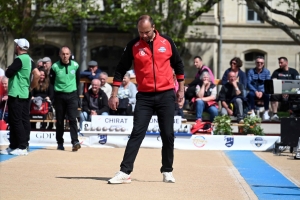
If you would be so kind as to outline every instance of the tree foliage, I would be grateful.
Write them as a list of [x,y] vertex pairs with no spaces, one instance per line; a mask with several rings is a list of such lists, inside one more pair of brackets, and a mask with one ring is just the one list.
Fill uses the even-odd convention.
[[155,22],[156,29],[165,34],[169,35],[175,42],[180,49],[183,45],[184,40],[185,42],[184,36],[187,30],[188,26],[194,23],[202,14],[207,12],[211,9],[214,4],[221,0],[142,0],[144,1],[136,0],[106,0],[104,5],[105,11],[102,17],[103,21],[111,25],[116,25],[122,30],[127,30],[136,31],[136,24],[138,17],[144,14],[147,14],[152,16]]
[[[19,38],[23,37],[34,43],[37,33],[42,30],[46,26],[66,26],[68,29],[72,29],[74,20],[87,17],[91,14],[95,14],[99,13],[99,5],[95,4],[95,0],[0,0],[0,27],[4,28],[15,38]],[[81,9],[83,4],[87,9]]]
[[[273,13],[289,19],[294,23],[299,26],[300,24],[300,0],[283,0],[279,1],[275,8],[271,7],[268,3],[268,0],[246,0],[247,4],[247,6],[255,11],[261,19],[262,19],[273,26],[281,29],[288,35],[298,44],[300,44],[300,35],[298,34],[288,25],[271,17],[268,13]],[[288,9],[283,10],[281,9],[283,7]]]

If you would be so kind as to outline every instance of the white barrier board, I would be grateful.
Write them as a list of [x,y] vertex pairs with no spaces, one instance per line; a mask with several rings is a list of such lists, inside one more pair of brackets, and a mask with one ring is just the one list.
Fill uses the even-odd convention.
[[[195,135],[180,133],[182,134],[175,134],[175,140],[174,145],[175,149],[192,150],[243,150],[264,151],[268,150],[273,149],[275,141],[280,142],[280,136],[235,136],[213,135]],[[79,140],[82,145],[87,147],[108,148],[124,148],[126,145],[130,135],[122,133],[118,134],[116,133],[112,135],[102,134],[98,134],[88,136],[84,135],[79,137]],[[30,135],[30,146],[56,146],[55,132],[32,131]],[[141,147],[148,148],[161,148],[162,144],[159,134],[153,133],[148,133],[144,139],[142,143]],[[0,131],[0,145],[9,145],[9,131]],[[70,142],[71,141],[69,132],[65,132],[64,137],[65,142],[65,146],[71,145]]]

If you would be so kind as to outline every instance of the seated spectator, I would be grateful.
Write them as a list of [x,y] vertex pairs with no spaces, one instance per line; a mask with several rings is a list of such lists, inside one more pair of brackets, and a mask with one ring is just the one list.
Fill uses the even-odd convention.
[[98,64],[97,62],[92,60],[88,62],[88,69],[87,69],[82,72],[80,72],[80,77],[83,78],[87,78],[91,80],[98,78],[101,72],[102,71],[98,68]]
[[203,81],[198,85],[196,87],[196,91],[195,89],[196,95],[195,101],[196,107],[196,115],[197,121],[196,119],[196,124],[202,122],[202,117],[203,111],[209,112],[210,116],[210,120],[212,123],[214,119],[218,114],[218,106],[216,101],[216,97],[217,93],[216,86],[211,82],[210,78],[210,74],[207,72],[203,72],[200,78]]
[[[49,102],[50,104],[53,103],[54,96],[54,92],[53,85],[50,84],[49,76],[48,75],[46,71],[42,66],[40,69],[39,67],[40,77],[38,86],[31,91],[32,98],[31,99],[33,100],[38,97],[43,99],[44,100]],[[41,125],[40,129],[46,129],[47,124],[46,122],[42,122]],[[53,129],[53,123],[51,122],[47,128],[49,130]],[[36,129],[36,123],[34,122],[32,123],[31,124],[31,128]]]
[[40,58],[39,60],[38,58],[37,64],[37,68],[43,67],[43,61],[41,60],[44,60]]
[[52,64],[52,62],[50,58],[48,57],[44,57],[42,60],[43,66],[45,70],[45,72],[49,75]]
[[195,87],[200,84],[200,80],[199,79],[201,76],[203,72],[208,72],[210,77],[210,81],[211,80],[213,84],[215,79],[213,74],[210,68],[209,67],[204,65],[200,56],[196,56],[195,58],[194,56],[194,65],[197,69],[198,71],[196,75],[194,80],[185,88],[185,98],[190,101],[194,96],[195,91]]
[[136,100],[137,89],[135,84],[130,81],[130,74],[128,73],[126,73],[123,79],[123,81],[118,91],[118,93],[119,105],[117,111],[111,110],[111,114],[114,115],[132,115],[134,111]]
[[[279,65],[279,69],[275,70],[272,75],[271,77],[272,79],[289,80],[294,80],[298,79],[295,77],[299,75],[299,74],[297,70],[288,66],[288,59],[285,57],[280,57],[279,59],[278,57]],[[280,94],[278,95],[271,95],[270,102],[271,100],[271,106],[273,113],[273,117],[272,115],[271,120],[279,120],[279,118],[277,114],[278,104],[278,102],[284,102],[284,101],[288,102],[290,96],[287,94]]]
[[[8,94],[8,78],[4,76],[3,78],[2,76],[1,83],[2,83],[0,87],[1,87],[1,94],[0,99],[1,97],[0,110],[0,115],[1,119],[2,119],[6,122],[8,122],[8,108],[7,104]],[[3,116],[3,112],[4,110],[4,114]]]
[[84,94],[84,97],[82,101],[82,111],[80,115],[80,128],[82,131],[82,122],[85,121],[90,121],[91,119],[91,115],[108,115],[109,109],[108,102],[108,98],[104,91],[100,89],[100,80],[98,79],[93,79],[92,82],[92,88],[88,90],[88,92]]
[[105,72],[101,72],[99,76],[100,83],[100,87],[106,94],[108,98],[110,98],[112,91],[112,87],[111,85],[107,83],[108,74]]
[[227,74],[228,79],[228,83],[227,81],[222,87],[220,92],[219,93],[219,99],[221,102],[222,107],[221,112],[222,115],[236,116],[239,123],[243,123],[244,113],[243,111],[244,109],[243,103],[245,99],[243,98],[244,96],[243,92],[245,92],[243,84],[239,83],[237,80],[237,75],[235,72],[231,71]]
[[242,60],[238,57],[235,57],[231,59],[229,65],[230,63],[230,68],[227,69],[224,73],[222,79],[222,85],[225,85],[229,80],[228,81],[228,76],[229,72],[234,72],[236,76],[237,80],[237,82],[241,83],[245,88],[246,90],[247,84],[247,78],[246,73],[241,70],[240,68],[241,68],[243,64]]
[[247,76],[247,84],[249,91],[247,98],[250,105],[251,112],[250,116],[255,116],[255,111],[254,113],[255,107],[255,100],[263,100],[264,104],[265,111],[263,115],[263,120],[269,120],[270,118],[269,113],[268,115],[269,107],[269,102],[270,98],[268,94],[265,94],[264,89],[264,81],[270,79],[270,74],[269,70],[264,67],[264,58],[260,56],[258,58],[257,56],[255,63],[256,67],[254,68],[249,70]]

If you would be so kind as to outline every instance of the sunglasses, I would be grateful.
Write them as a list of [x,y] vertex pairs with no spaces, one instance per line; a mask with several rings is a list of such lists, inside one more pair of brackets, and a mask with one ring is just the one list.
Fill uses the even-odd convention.
[[256,64],[264,64],[264,62],[256,62]]
[[235,62],[231,62],[231,65],[236,65],[238,63]]

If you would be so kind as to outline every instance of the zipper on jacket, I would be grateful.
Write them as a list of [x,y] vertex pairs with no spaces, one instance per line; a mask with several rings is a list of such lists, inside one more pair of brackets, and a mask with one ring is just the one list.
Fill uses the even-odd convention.
[[151,41],[147,42],[151,51],[152,55],[152,64],[154,76],[154,92],[156,92],[156,77],[154,63],[154,55],[153,51],[154,39],[151,43]]

